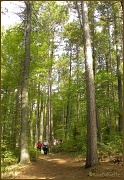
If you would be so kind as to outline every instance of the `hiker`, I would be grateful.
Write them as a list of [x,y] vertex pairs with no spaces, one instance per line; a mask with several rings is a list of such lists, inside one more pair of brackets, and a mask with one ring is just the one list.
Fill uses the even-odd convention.
[[42,145],[41,141],[38,141],[37,145],[37,149],[41,151]]
[[45,156],[48,152],[48,145],[49,145],[47,140],[45,138],[45,140],[43,144],[43,148],[44,154]]
[[57,145],[57,141],[58,140],[54,139],[53,144],[53,146],[56,146]]

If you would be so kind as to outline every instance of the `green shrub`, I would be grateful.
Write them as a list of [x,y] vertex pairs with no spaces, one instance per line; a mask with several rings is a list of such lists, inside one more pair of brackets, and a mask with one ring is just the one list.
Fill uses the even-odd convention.
[[98,142],[98,154],[100,157],[103,156],[105,157],[106,155],[106,157],[115,156],[118,154],[122,154],[123,150],[122,141],[122,135],[116,134],[112,134],[110,138],[110,141],[109,142],[101,143]]
[[33,148],[31,149],[30,147],[29,151],[30,159],[31,161],[35,161],[36,163],[37,157],[41,155],[41,152],[36,149],[37,148]]
[[[52,152],[54,153],[59,152],[71,154],[75,156],[80,154],[83,155],[81,154],[85,155],[86,153],[86,144],[85,139],[81,138],[83,137],[79,137],[75,139],[73,137],[71,138],[67,139],[69,140],[64,141],[60,144],[53,147],[52,148]],[[83,141],[81,140],[83,139]]]
[[11,149],[9,145],[4,142],[4,143],[1,144],[1,166],[5,166],[10,164],[17,163],[18,162],[19,154],[19,149],[18,148],[14,149]]

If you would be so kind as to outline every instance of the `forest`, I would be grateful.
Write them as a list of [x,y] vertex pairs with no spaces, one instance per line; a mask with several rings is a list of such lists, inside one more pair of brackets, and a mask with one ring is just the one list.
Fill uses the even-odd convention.
[[[43,143],[46,138],[49,143],[49,154],[65,153],[77,157],[85,158],[85,168],[90,168],[98,165],[101,160],[108,159],[116,163],[121,163],[123,149],[122,145],[123,119],[122,111],[123,89],[123,1],[18,1],[14,1],[20,11],[16,14],[20,17],[20,22],[10,26],[6,29],[3,25],[1,28],[1,119],[1,169],[3,178],[8,167],[14,164],[26,164],[37,160],[38,156],[41,156],[36,147],[39,140]],[[54,146],[54,140],[62,141],[58,145]],[[2,9],[2,13],[6,13],[5,9]]]

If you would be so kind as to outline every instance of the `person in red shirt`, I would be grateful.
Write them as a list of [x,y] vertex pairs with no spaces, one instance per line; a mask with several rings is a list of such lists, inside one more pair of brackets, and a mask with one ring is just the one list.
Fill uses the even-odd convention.
[[37,149],[41,151],[42,145],[41,141],[38,141],[37,145]]

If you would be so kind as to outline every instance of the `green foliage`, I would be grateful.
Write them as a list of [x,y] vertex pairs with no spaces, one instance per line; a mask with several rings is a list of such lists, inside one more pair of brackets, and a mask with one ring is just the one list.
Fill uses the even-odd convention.
[[108,157],[108,158],[115,157],[120,154],[122,155],[123,151],[122,138],[122,134],[116,133],[113,131],[109,136],[108,134],[109,138],[109,142],[107,139],[104,143],[99,143],[98,141],[98,154],[101,159],[102,157],[103,155],[103,158]]
[[2,143],[1,148],[1,165],[2,167],[13,164],[17,163],[19,160],[19,156],[20,150],[18,148],[14,149],[6,142],[4,143]]
[[70,137],[67,141],[65,138],[65,141],[64,139],[62,143],[53,147],[52,148],[52,152],[60,152],[64,153],[73,154],[76,156],[80,154],[82,154],[84,157],[86,154],[86,136],[85,136],[81,135],[83,136],[72,137],[74,136]]
[[65,29],[63,33],[64,37],[68,39],[70,43],[75,44],[77,43],[81,45],[83,36],[82,35],[82,30],[83,29],[79,28],[79,25],[77,21],[74,21],[70,23],[65,26]]
[[111,132],[110,140],[111,141],[106,143],[107,146],[112,148],[116,153],[122,153],[123,151],[122,138],[122,134],[117,133],[113,132],[112,134]]
[[[38,121],[41,117],[40,111],[43,109],[44,132],[43,136],[45,136],[47,116],[48,116],[48,88],[50,81],[52,85],[51,101],[52,108],[54,136],[59,139],[63,139],[63,143],[53,148],[53,151],[57,152],[61,151],[76,154],[80,153],[86,154],[86,87],[85,66],[85,62],[83,44],[83,29],[81,29],[78,17],[76,20],[77,13],[73,6],[73,2],[71,2],[69,8],[66,4],[61,6],[58,2],[52,1],[37,1],[33,3],[32,27],[31,36],[31,54],[29,89],[29,115],[28,130],[29,140],[31,137],[30,130],[32,121],[33,141],[35,144],[36,130],[36,124],[39,128],[40,121]],[[101,127],[103,139],[103,144],[98,145],[99,153],[111,154],[112,151],[116,153],[122,152],[122,139],[117,133],[117,126],[118,116],[123,110],[119,108],[118,91],[118,76],[117,67],[116,40],[119,39],[120,48],[119,53],[120,61],[120,70],[122,76],[122,52],[121,48],[122,30],[122,22],[119,2],[102,2],[88,2],[89,12],[89,17],[91,32],[93,56],[94,60],[94,70],[95,78],[97,114]],[[1,69],[2,75],[2,138],[6,143],[2,144],[1,152],[2,156],[1,160],[4,167],[8,164],[19,162],[20,151],[9,146],[16,136],[18,143],[20,140],[21,114],[21,82],[22,68],[24,56],[24,42],[23,23],[5,30],[2,26],[2,38],[1,42],[2,46],[1,61],[2,67]],[[40,154],[40,152],[33,148],[29,150],[31,161],[35,161]],[[69,10],[71,13],[74,9],[75,13],[75,20],[72,22],[68,22],[69,16]],[[79,1],[79,11],[82,12],[81,7]],[[51,77],[47,76],[51,70]],[[55,56],[59,53],[59,57]],[[54,55],[51,57],[51,52]]]
[[41,155],[41,152],[39,151],[35,148],[30,148],[29,150],[30,160],[36,162],[38,156]]

